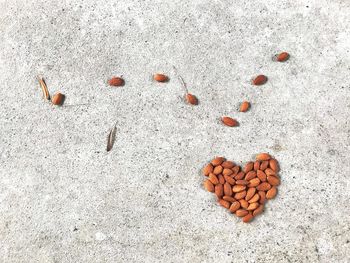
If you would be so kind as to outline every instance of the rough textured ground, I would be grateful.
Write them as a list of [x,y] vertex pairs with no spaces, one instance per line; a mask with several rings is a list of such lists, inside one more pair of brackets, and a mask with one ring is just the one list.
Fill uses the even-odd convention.
[[[349,110],[350,106],[350,2],[346,0],[211,1],[166,1],[68,0],[64,1],[0,0],[0,262],[350,262],[350,136]],[[248,226],[217,205],[213,196],[202,189],[201,167],[215,155],[222,155],[239,162],[250,160],[254,153],[268,151],[280,161],[282,182],[277,199],[269,202],[265,213]],[[67,95],[65,106],[58,108],[44,102],[36,77],[43,73],[51,92],[61,91]],[[176,66],[188,84],[190,92],[198,96],[201,105],[192,108],[182,102],[183,91],[171,65]],[[118,126],[117,141],[110,154],[105,151],[107,133],[116,121]],[[126,87],[110,89],[105,81],[114,74],[126,77]],[[240,122],[240,128],[223,127],[217,119],[223,115],[235,116]],[[249,85],[251,77],[260,73],[266,74],[270,81],[260,88]],[[282,64],[271,61],[272,55],[283,50],[291,52],[291,60]],[[164,72],[172,78],[168,84],[153,83],[151,76],[156,71]],[[236,112],[243,98],[252,101],[252,109],[246,114]]]

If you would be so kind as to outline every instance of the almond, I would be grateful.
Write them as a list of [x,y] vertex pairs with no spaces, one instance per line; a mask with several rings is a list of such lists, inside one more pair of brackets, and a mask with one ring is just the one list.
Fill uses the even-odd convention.
[[221,164],[223,168],[231,169],[232,168],[235,166],[233,162],[229,161],[225,161]]
[[237,180],[236,183],[238,185],[247,185],[250,183],[248,181],[244,180]]
[[247,202],[250,203],[255,203],[259,201],[260,197],[258,193],[254,194],[254,196]]
[[254,170],[257,171],[260,167],[260,162],[259,161],[255,161],[254,164]]
[[230,117],[225,116],[221,118],[221,119],[224,125],[225,123],[225,125],[230,127],[234,127],[238,126],[238,124],[237,120]]
[[109,85],[112,86],[124,86],[125,82],[124,79],[123,79],[120,77],[112,77],[108,82]]
[[258,193],[260,197],[259,202],[260,204],[264,204],[266,201],[266,192],[262,191],[259,191]]
[[215,167],[213,173],[217,175],[222,173],[223,169],[224,168],[220,165],[219,165]]
[[222,199],[221,199],[218,201],[220,205],[228,209],[230,208],[230,202],[226,201]]
[[166,82],[168,81],[168,77],[166,75],[157,73],[157,75],[156,73],[153,77],[155,81],[160,82]]
[[219,181],[216,175],[212,173],[210,173],[209,176],[209,180],[215,185],[219,184]]
[[219,181],[220,184],[224,184],[226,182],[222,174],[218,174],[220,175],[217,175],[217,177]]
[[236,180],[240,180],[244,178],[245,175],[244,172],[239,172],[235,177]]
[[249,208],[245,208],[249,211],[251,211],[257,209],[259,207],[259,203],[255,202],[254,203],[250,203],[248,207]]
[[56,93],[52,98],[51,100],[52,104],[59,106],[61,106],[63,103],[65,99],[65,95],[60,93]]
[[252,162],[248,162],[245,166],[243,170],[246,174],[247,173],[252,170],[253,170],[254,163]]
[[272,176],[267,176],[267,180],[270,185],[275,186],[279,185],[280,183],[280,179],[278,177],[274,176],[270,175]]
[[187,94],[186,95],[186,100],[189,104],[194,105],[198,105],[198,101],[197,97],[189,93]]
[[256,154],[256,159],[260,161],[266,161],[272,158],[271,157],[268,153],[261,153],[257,155]]
[[259,169],[263,171],[268,167],[269,163],[268,161],[263,161],[261,164]]
[[255,171],[251,171],[247,173],[245,177],[245,180],[249,181],[257,176],[256,172]]
[[233,174],[236,175],[238,174],[240,170],[240,166],[234,166],[236,167],[232,168]]
[[260,191],[266,191],[270,189],[271,189],[271,185],[270,184],[266,182],[262,182],[261,184],[257,186],[257,190]]
[[207,164],[203,169],[203,173],[206,177],[207,176],[211,173],[212,173],[214,168],[212,164],[208,163],[210,164]]
[[211,161],[211,163],[212,165],[217,166],[222,164],[225,160],[225,158],[221,157],[217,157],[215,158]]
[[248,188],[247,193],[245,199],[246,200],[248,201],[254,196],[256,192],[256,188],[254,187],[250,187],[252,188]]
[[243,192],[236,193],[234,196],[235,199],[238,200],[245,198],[247,192],[245,191],[241,191]]
[[231,169],[225,168],[224,168],[222,172],[223,175],[226,176],[224,175],[229,175],[233,174],[233,171]]
[[283,62],[289,59],[289,53],[285,52],[281,52],[283,53],[278,54],[276,58],[277,61],[282,62]]
[[249,203],[244,199],[240,199],[239,201],[242,208],[247,209],[249,207]]
[[271,175],[275,176],[276,175],[275,171],[270,168],[266,168],[265,171],[264,171],[267,176]]
[[266,83],[267,81],[267,77],[264,75],[258,75],[258,76],[254,78],[252,82],[253,82],[254,85],[262,85]]
[[242,220],[244,223],[247,223],[251,221],[254,217],[252,214],[253,213],[249,213],[243,217]]
[[236,198],[235,200],[232,196],[223,196],[223,199],[227,201],[232,203],[236,202]]
[[258,208],[256,208],[253,212],[253,216],[256,216],[262,213],[264,208],[264,205],[260,204]]
[[265,182],[267,178],[266,174],[262,171],[261,170],[257,170],[257,177],[261,180],[259,181]]
[[220,200],[223,196],[223,185],[221,184],[217,184],[214,189],[215,193]]
[[270,159],[269,162],[269,167],[277,173],[279,170],[279,168],[277,160],[273,159]]
[[232,196],[232,188],[230,184],[226,182],[224,185],[224,195],[227,196]]
[[214,186],[210,180],[206,180],[204,183],[204,187],[207,191],[212,192],[214,192]]
[[242,185],[235,185],[232,187],[232,191],[235,193],[237,193],[245,190],[246,188],[246,186]]
[[240,112],[246,112],[249,108],[250,107],[250,103],[248,101],[244,101],[240,106]]
[[232,177],[225,175],[224,174],[225,181],[231,185],[233,185],[231,186],[235,185],[235,181]]
[[259,185],[261,181],[260,180],[259,178],[255,178],[251,180],[250,179],[248,186],[249,187],[255,187]]
[[270,190],[267,191],[266,195],[266,199],[273,199],[277,194],[277,189],[274,185]]
[[239,217],[243,217],[247,215],[249,212],[248,211],[243,209],[240,209],[236,211],[236,215]]
[[237,201],[236,201],[232,203],[229,209],[231,211],[229,212],[235,213],[240,207],[240,203]]

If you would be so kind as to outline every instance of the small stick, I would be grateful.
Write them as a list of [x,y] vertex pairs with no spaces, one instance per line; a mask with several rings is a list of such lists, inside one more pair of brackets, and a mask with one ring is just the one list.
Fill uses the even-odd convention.
[[183,87],[185,91],[186,94],[188,94],[188,91],[187,86],[180,74],[179,75],[178,71],[174,65],[173,66],[174,70]]
[[37,77],[37,78],[41,87],[42,91],[43,91],[43,95],[46,100],[50,100],[50,95],[46,84],[43,78],[42,78],[38,76]]
[[115,141],[116,131],[116,127],[117,123],[115,123],[114,127],[113,127],[108,136],[107,141],[107,152],[109,152],[113,147]]

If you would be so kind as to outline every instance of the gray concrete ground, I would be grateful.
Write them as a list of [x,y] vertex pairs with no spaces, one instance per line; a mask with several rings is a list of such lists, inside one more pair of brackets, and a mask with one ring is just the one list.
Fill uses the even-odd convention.
[[[349,109],[350,105],[350,2],[346,0],[210,1],[166,1],[68,0],[62,1],[0,0],[0,262],[350,262],[350,256],[350,137]],[[240,162],[250,160],[254,153],[268,151],[280,161],[282,182],[278,197],[267,204],[266,212],[250,224],[244,224],[216,204],[214,196],[203,190],[200,168],[216,154]],[[36,78],[36,74],[43,74],[52,93],[62,91],[67,97],[64,107],[54,107],[44,101]],[[192,108],[182,102],[183,91],[171,65],[176,66],[188,84],[189,90],[199,98],[200,105]],[[105,151],[107,133],[116,121],[118,127],[116,144],[110,154]],[[111,75],[124,75],[126,87],[112,89],[105,84]],[[241,124],[239,128],[223,127],[217,119],[223,115],[235,116]],[[260,73],[266,74],[270,81],[260,88],[250,85],[251,77]],[[283,64],[271,61],[272,54],[285,50],[291,53],[291,59]],[[165,72],[172,80],[166,84],[154,83],[151,78],[152,72]],[[243,99],[252,101],[252,110],[245,114],[237,113],[237,107]]]

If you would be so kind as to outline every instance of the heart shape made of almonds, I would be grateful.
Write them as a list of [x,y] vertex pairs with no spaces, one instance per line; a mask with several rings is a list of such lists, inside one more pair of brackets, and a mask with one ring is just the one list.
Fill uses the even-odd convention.
[[280,183],[280,178],[278,177],[279,167],[277,160],[273,158],[267,153],[261,153],[256,155],[256,162],[251,161],[245,164],[243,169],[238,165],[231,161],[226,160],[224,157],[216,157],[203,168],[203,174],[208,178],[204,183],[205,189],[213,193],[217,196],[219,204],[238,216],[241,217],[243,222],[248,223],[256,216],[263,212],[266,201],[274,198],[277,194],[277,188]]

